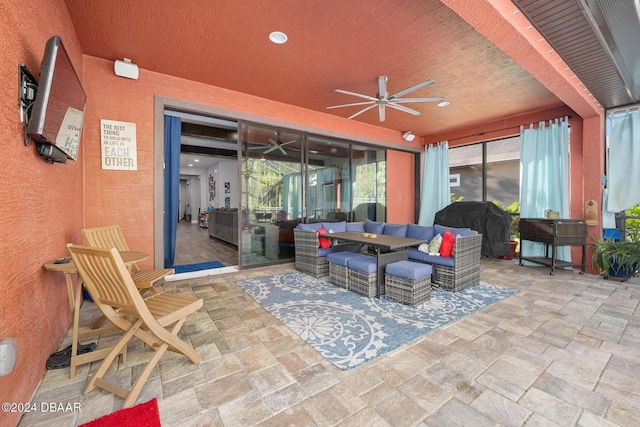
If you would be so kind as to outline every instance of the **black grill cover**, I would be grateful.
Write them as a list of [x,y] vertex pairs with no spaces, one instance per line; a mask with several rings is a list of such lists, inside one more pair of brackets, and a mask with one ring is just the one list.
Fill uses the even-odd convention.
[[482,255],[489,257],[497,257],[508,255],[509,251],[510,231],[512,220],[512,216],[491,202],[462,201],[453,203],[436,213],[434,223],[447,226],[454,227],[470,228],[477,231],[483,235],[482,244]]

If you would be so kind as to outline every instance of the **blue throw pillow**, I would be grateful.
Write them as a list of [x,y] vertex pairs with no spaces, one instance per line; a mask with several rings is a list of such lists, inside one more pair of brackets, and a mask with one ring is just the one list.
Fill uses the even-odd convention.
[[365,232],[364,226],[364,222],[349,222],[347,223],[346,224],[346,231],[351,232]]
[[471,229],[469,228],[456,228],[435,224],[437,225],[434,225],[435,230],[435,234],[439,234],[444,235],[445,230],[449,230],[454,236],[468,237],[471,233]]
[[364,228],[365,232],[370,233],[379,234],[383,234],[384,230],[385,223],[381,222],[375,222],[368,219],[365,221]]
[[402,237],[406,237],[407,231],[407,225],[391,224],[386,223],[384,228],[384,232],[383,234],[391,236]]
[[436,234],[433,226],[426,226],[414,224],[408,224],[407,229],[406,237],[417,239],[425,240],[426,242],[430,242]]
[[323,222],[322,224],[324,229],[328,231],[329,232],[345,232],[346,230],[346,224],[345,220],[340,222]]
[[321,223],[306,224],[300,223],[297,227],[298,229],[306,231],[316,231],[316,232],[321,228],[323,224]]

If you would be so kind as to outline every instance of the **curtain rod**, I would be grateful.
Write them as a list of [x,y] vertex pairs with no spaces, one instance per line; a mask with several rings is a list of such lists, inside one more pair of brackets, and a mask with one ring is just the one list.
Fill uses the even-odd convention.
[[[501,131],[513,129],[520,129],[520,127],[525,125],[519,125],[515,126],[512,126],[504,128],[491,130],[468,135],[450,139],[447,139],[448,142],[475,136],[483,136],[487,134],[488,133],[500,132]],[[570,119],[573,117],[569,115],[570,116],[562,116],[567,118]]]
[[614,114],[623,113],[628,110],[631,111],[635,111],[640,109],[640,106],[637,104],[633,104],[635,105],[630,105],[618,107],[611,109],[607,110],[606,114],[609,116]]

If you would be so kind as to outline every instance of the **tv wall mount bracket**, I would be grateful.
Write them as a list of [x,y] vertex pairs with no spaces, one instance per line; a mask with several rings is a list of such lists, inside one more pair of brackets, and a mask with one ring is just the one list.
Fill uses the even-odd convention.
[[19,64],[19,106],[20,120],[23,125],[24,131],[24,146],[30,146],[32,141],[26,134],[26,130],[30,116],[31,107],[35,99],[38,86],[38,82],[29,71],[25,64]]

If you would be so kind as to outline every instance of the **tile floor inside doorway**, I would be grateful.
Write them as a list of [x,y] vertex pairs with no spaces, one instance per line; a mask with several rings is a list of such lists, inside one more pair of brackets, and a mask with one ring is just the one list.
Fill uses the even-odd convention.
[[[551,277],[546,267],[520,267],[509,261],[482,259],[481,280],[521,290],[519,294],[473,314],[353,370],[340,371],[235,286],[235,281],[293,270],[289,264],[167,284],[164,290],[190,293],[204,299],[204,307],[186,323],[181,333],[200,353],[204,360],[195,366],[178,354],[166,353],[141,393],[139,403],[157,397],[163,426],[463,426],[636,426],[640,417],[640,319],[640,279],[618,282],[561,270]],[[98,369],[96,364],[81,366],[75,379],[69,379],[69,369],[47,371],[32,402],[81,402],[81,413],[34,413],[25,415],[19,426],[76,426],[120,408],[123,400],[99,389],[82,395],[88,375]],[[129,345],[129,363],[112,368],[111,377],[128,386],[152,353],[136,343]],[[87,326],[99,315],[91,304],[86,302],[81,311],[82,323]],[[113,342],[113,337],[102,337],[99,346]],[[68,335],[61,347],[71,341]]]

